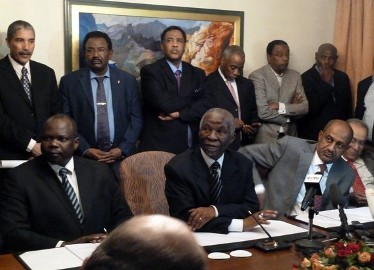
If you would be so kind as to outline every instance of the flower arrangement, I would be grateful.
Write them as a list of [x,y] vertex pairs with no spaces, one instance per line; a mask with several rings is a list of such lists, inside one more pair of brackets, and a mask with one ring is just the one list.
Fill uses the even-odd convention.
[[304,258],[300,265],[294,265],[292,270],[374,270],[374,249],[369,247],[362,241],[349,241],[341,240],[336,242],[330,246],[325,248],[321,251],[317,253],[313,253],[309,258]]

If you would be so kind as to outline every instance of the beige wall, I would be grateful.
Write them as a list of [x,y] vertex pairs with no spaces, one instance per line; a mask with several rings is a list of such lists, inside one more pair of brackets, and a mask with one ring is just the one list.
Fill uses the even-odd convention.
[[[333,35],[336,0],[201,0],[185,0],[182,5],[188,7],[245,11],[244,40],[244,49],[246,53],[246,63],[244,71],[245,76],[255,69],[266,64],[265,49],[268,42],[274,39],[282,39],[288,42],[291,49],[291,58],[290,67],[302,73],[314,63],[314,53],[319,44],[333,41]],[[36,48],[32,59],[48,65],[55,69],[58,81],[64,73],[64,0],[0,0],[0,57],[6,55],[8,51],[5,41],[5,33],[9,24],[18,19],[26,20],[33,25],[36,31]],[[127,0],[118,2],[125,2],[175,6],[177,1],[169,0]]]

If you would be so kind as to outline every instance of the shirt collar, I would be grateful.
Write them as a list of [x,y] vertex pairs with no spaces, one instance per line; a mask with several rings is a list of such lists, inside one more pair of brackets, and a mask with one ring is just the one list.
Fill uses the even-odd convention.
[[224,158],[224,152],[219,159],[215,160],[211,158],[204,152],[202,148],[200,148],[201,153],[208,167],[210,168],[212,164],[216,161],[219,163],[220,167],[221,169],[222,167],[222,166]]
[[[96,78],[97,77],[99,76],[95,73],[90,69],[89,68],[90,72],[90,78],[91,80]],[[110,69],[108,65],[106,71],[102,77],[106,77],[109,78],[110,76],[110,71],[109,71]]]
[[218,68],[218,71],[220,75],[225,82],[230,81],[231,82],[235,82],[235,79],[231,80],[227,79],[222,72],[220,68]]
[[10,55],[9,53],[8,56],[8,57],[13,68],[19,76],[19,78],[22,74],[22,68],[24,67],[28,70],[28,74],[31,74],[30,69],[30,61],[27,62],[24,66],[15,61]]
[[[65,166],[65,168],[69,170],[71,172],[75,171],[74,170],[74,159],[73,156]],[[53,164],[49,162],[48,162],[51,167],[55,172],[58,176],[59,170],[63,167],[57,164]]]
[[[320,158],[318,155],[317,151],[315,151],[312,162],[312,164],[317,171],[319,171],[319,166],[320,164],[324,164],[324,163]],[[325,164],[326,166],[326,172],[328,173],[330,170],[333,164],[334,163],[328,163],[330,164]]]
[[179,66],[178,68],[173,65],[169,60],[166,60],[166,61],[171,69],[174,75],[175,74],[176,70],[180,70],[183,74],[182,67],[182,61],[180,61]]

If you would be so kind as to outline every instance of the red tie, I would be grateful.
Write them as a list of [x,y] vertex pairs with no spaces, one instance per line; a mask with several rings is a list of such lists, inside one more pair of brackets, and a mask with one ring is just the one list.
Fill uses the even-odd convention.
[[353,184],[353,191],[356,192],[361,193],[365,193],[365,187],[362,181],[354,164],[351,160],[348,160],[349,165],[350,165],[355,173],[355,178]]

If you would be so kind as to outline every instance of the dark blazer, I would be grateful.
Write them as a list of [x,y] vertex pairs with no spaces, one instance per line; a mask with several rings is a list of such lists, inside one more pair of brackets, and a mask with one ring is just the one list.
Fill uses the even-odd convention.
[[358,83],[357,94],[357,101],[355,111],[355,117],[361,119],[363,119],[364,113],[366,109],[365,103],[364,100],[367,92],[373,81],[373,76],[370,76],[366,78]]
[[[187,222],[189,215],[188,211],[193,208],[209,206],[209,186],[210,174],[208,166],[203,158],[199,146],[176,156],[165,166],[166,182],[165,191],[169,206],[170,215]],[[200,231],[224,233],[228,233],[228,227],[233,219],[242,219],[249,216],[248,211],[256,212],[259,208],[257,196],[254,189],[254,185],[252,175],[252,162],[240,154],[232,150],[226,150],[221,172],[221,177],[223,186],[221,193],[220,203],[216,205],[219,215],[218,217],[212,220],[202,227]]]
[[44,123],[50,116],[58,112],[58,92],[55,74],[53,70],[45,65],[34,61],[30,61],[30,69],[32,86],[31,90],[33,103],[31,104],[14,69],[11,64],[7,55],[0,62],[0,159],[26,159],[30,157],[30,153],[27,152],[26,149],[31,139],[39,141]]
[[298,136],[305,139],[318,140],[318,132],[323,129],[328,122],[333,119],[339,119],[346,120],[352,116],[352,95],[348,76],[344,72],[334,69],[334,87],[322,80],[320,75],[314,66],[301,75],[304,88],[309,104],[309,110],[308,114],[298,120]]
[[107,166],[98,162],[74,156],[74,163],[78,184],[80,197],[84,215],[84,221],[82,230],[76,214],[68,197],[55,173],[46,161],[40,156],[10,171],[8,176],[4,181],[0,196],[0,224],[4,239],[5,246],[16,251],[52,248],[60,241],[70,241],[82,236],[97,233],[103,233],[104,228],[111,230],[123,220],[132,216],[131,212],[124,199],[112,175]]
[[[141,131],[142,125],[142,120],[141,109],[135,77],[117,68],[110,68],[110,75],[115,129],[113,147],[119,147],[124,155],[128,156],[132,154],[136,151],[136,143]],[[79,154],[84,153],[88,148],[92,147],[97,148],[97,143],[95,135],[95,119],[93,99],[91,85],[89,68],[84,68],[61,77],[59,90],[62,106],[62,112],[68,114],[76,121],[80,138]]]
[[[235,118],[239,118],[238,111],[238,107],[226,83],[221,76],[218,70],[207,77],[204,89],[209,95],[210,108],[218,107],[222,108],[230,112]],[[237,86],[241,112],[241,120],[246,124],[259,123],[254,87],[253,83],[249,80],[241,76],[240,76],[235,79]],[[229,146],[235,150],[239,149],[240,145],[245,145],[253,142],[253,138],[247,134],[237,130],[235,141]],[[240,136],[243,139],[240,141]]]
[[[256,144],[243,147],[239,151],[254,162],[270,171],[264,183],[266,194],[266,201],[265,208],[277,210],[281,216],[288,214],[292,210],[309,169],[311,163],[316,149],[316,144],[302,139],[290,136],[286,136],[272,143],[266,144]],[[340,157],[332,166],[327,177],[326,188],[323,194],[322,200],[322,210],[328,210],[334,208],[329,197],[329,188],[331,184],[338,183],[347,205],[349,191],[355,177],[354,173],[350,166]]]
[[[176,78],[165,59],[161,59],[154,63],[143,67],[140,72],[141,76],[141,87],[144,106],[143,105],[144,125],[140,146],[141,151],[159,150],[174,153],[178,153],[182,152],[188,148],[188,126],[191,127],[194,143],[197,144],[198,126],[199,120],[206,109],[203,106],[202,102],[204,94],[202,88],[202,84],[205,77],[204,71],[182,61],[182,75],[180,89],[178,91]],[[162,121],[157,117],[161,114],[168,114],[173,112],[180,112],[180,118],[170,121]]]

